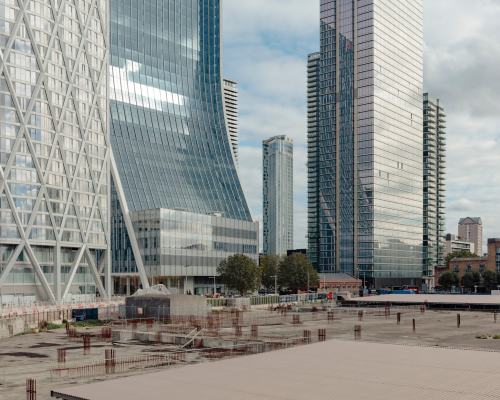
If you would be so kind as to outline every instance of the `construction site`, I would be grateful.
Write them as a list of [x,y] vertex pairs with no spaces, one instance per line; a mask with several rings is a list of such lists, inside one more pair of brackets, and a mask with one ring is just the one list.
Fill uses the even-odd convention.
[[[123,311],[100,312],[100,321],[93,324],[67,324],[62,328],[11,337],[0,341],[0,399],[7,400],[25,398],[32,400],[49,399],[54,389],[155,372],[168,369],[296,347],[333,339],[337,340],[489,351],[500,351],[500,327],[497,323],[497,312],[429,310],[423,305],[371,307],[339,307],[332,303],[321,303],[273,305],[242,309],[234,308],[213,308],[201,313],[183,315],[180,308],[175,315],[158,312],[143,317],[123,318]],[[146,310],[134,306],[136,314],[146,314]]]

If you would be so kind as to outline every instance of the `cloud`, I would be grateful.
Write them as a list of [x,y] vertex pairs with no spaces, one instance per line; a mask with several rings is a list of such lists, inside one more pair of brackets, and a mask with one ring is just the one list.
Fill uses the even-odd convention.
[[306,87],[307,77],[306,66],[307,54],[319,49],[319,1],[289,0],[225,0],[223,29],[224,45],[224,75],[239,82],[240,114],[239,118],[240,134],[240,174],[253,217],[261,223],[262,217],[262,140],[277,135],[285,134],[294,140],[294,241],[296,247],[306,247],[305,233],[307,229],[307,171],[305,167],[307,151]]
[[498,207],[500,200],[500,174],[496,173],[500,165],[500,77],[498,65],[500,65],[500,31],[497,26],[500,15],[500,2],[493,0],[476,0],[472,8],[469,0],[426,0],[425,21],[425,86],[433,96],[440,98],[447,114],[447,230],[456,234],[458,219],[467,216],[482,216],[486,238],[500,236],[500,214]]
[[[500,18],[500,0],[475,0],[473,7],[470,0],[425,0],[425,86],[432,96],[440,98],[447,113],[447,226],[449,232],[456,232],[459,218],[466,216],[481,216],[485,225],[485,237],[500,236],[500,214],[498,207],[500,196],[500,122],[500,32],[497,25]],[[295,141],[295,247],[306,247],[304,235],[307,228],[306,125],[306,55],[319,49],[319,0],[224,0],[224,61],[225,75],[240,82],[240,172],[254,218],[262,219],[261,140],[279,134],[288,134]]]

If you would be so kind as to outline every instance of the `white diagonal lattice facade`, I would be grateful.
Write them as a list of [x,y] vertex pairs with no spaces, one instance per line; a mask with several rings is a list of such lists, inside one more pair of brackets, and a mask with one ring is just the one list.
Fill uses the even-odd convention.
[[109,212],[110,150],[107,126],[108,102],[107,90],[108,54],[108,5],[106,0],[0,0],[0,287],[1,293],[36,295],[38,299],[57,301],[62,300],[70,294],[100,293],[102,297],[109,294],[109,285],[105,288],[100,278],[103,272],[109,284]]

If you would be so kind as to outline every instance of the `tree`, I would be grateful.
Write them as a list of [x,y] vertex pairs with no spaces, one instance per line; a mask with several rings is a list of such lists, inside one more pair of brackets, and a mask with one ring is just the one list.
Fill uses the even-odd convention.
[[490,270],[486,270],[483,275],[483,286],[488,290],[493,290],[497,288],[498,276],[498,274],[494,271]]
[[440,276],[439,281],[438,279],[439,286],[446,290],[451,290],[453,286],[458,286],[459,284],[459,279],[457,274],[450,272],[446,272]]
[[478,256],[474,254],[467,250],[459,250],[461,251],[456,251],[448,254],[445,259],[446,265],[448,267],[449,267],[450,261],[456,258],[477,258]]
[[242,296],[249,292],[257,289],[260,283],[259,268],[255,262],[247,256],[241,254],[237,254],[227,258],[226,260],[222,261],[217,269],[217,274],[219,275],[220,279],[229,289],[235,290]]
[[472,273],[468,272],[464,274],[461,279],[461,286],[464,288],[468,289],[472,289],[474,285],[474,279]]
[[474,272],[469,272],[465,273],[461,280],[461,285],[463,288],[471,290],[474,289],[474,286],[479,286],[480,284],[481,278],[480,274],[476,271]]
[[281,261],[279,256],[271,255],[265,255],[260,258],[261,282],[264,287],[269,290],[275,290],[276,276],[278,275],[279,267]]
[[309,282],[309,287],[318,287],[319,281],[318,274],[305,254],[295,253],[288,256],[282,260],[279,267],[278,279],[280,287],[284,287],[296,293],[299,289],[306,290]]

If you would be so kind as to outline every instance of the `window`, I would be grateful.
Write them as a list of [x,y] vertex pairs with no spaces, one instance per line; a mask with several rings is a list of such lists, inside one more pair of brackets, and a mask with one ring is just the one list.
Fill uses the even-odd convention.
[[455,273],[459,273],[459,266],[457,265],[455,265],[453,269],[454,274]]
[[468,273],[472,272],[472,266],[470,265],[468,265],[466,269],[467,274]]

